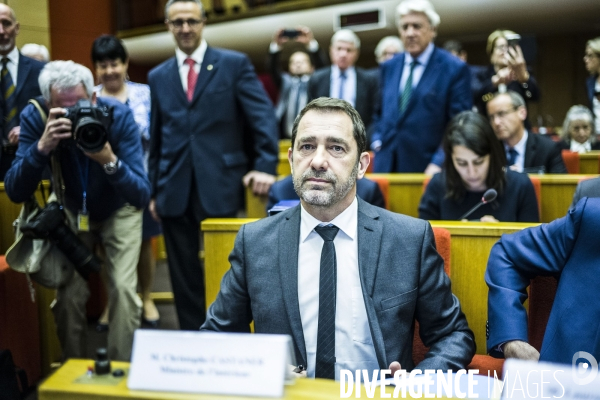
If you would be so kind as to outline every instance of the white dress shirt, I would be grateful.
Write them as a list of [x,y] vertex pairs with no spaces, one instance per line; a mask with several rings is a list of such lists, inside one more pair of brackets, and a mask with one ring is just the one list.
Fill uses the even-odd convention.
[[[426,68],[429,61],[434,50],[434,46],[431,42],[426,48],[416,59],[419,63],[414,66],[413,72],[412,85],[413,90],[417,86]],[[408,52],[405,52],[404,67],[400,83],[399,93],[402,93],[406,84],[406,82],[410,73],[410,66],[414,59]]]
[[579,153],[580,154],[586,153],[590,151],[591,151],[591,141],[589,140],[583,143],[580,143],[575,140],[571,140],[570,143],[570,151]]
[[[524,159],[526,147],[528,136],[528,132],[526,129],[523,136],[519,142],[513,147],[517,152],[517,156],[514,164],[517,167],[516,172],[523,172],[524,168]],[[508,152],[510,148],[507,144],[504,144],[505,151],[508,158]]]
[[182,51],[178,48],[176,48],[176,57],[177,63],[179,70],[180,77],[183,87],[185,93],[187,93],[187,84],[189,68],[189,65],[184,62],[188,58],[195,60],[194,69],[199,75],[207,47],[207,42],[202,38],[200,45],[191,55],[188,55]]
[[[360,369],[374,370],[379,368],[372,339],[362,292],[358,263],[357,213],[358,203],[356,197],[351,205],[333,220],[329,222],[340,229],[334,241],[337,267],[335,334],[335,354],[336,358],[335,373],[336,380],[339,380],[341,369],[355,370]],[[315,370],[318,325],[319,297],[320,258],[324,241],[314,229],[317,225],[329,225],[316,219],[301,206],[301,220],[298,259],[298,298],[307,356],[307,377],[315,377]]]
[[[11,76],[13,83],[15,87],[17,86],[19,54],[17,47],[15,46],[12,51],[5,56],[0,56],[0,60],[6,57],[9,61],[7,64],[7,69]],[[0,66],[1,69],[1,63]]]
[[[357,86],[356,69],[352,66],[345,70],[346,77],[344,85],[343,96],[343,100],[347,101],[355,108]],[[330,97],[335,98],[339,98],[341,79],[340,77],[341,71],[337,65],[331,65],[330,90]]]

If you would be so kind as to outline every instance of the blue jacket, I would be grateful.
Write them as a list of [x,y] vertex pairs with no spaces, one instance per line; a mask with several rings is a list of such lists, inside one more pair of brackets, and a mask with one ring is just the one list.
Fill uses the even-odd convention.
[[527,313],[522,304],[527,297],[527,288],[532,278],[539,275],[559,277],[558,287],[546,329],[539,360],[571,364],[573,355],[579,351],[585,351],[600,359],[600,304],[597,293],[600,282],[600,247],[597,242],[600,235],[600,198],[584,198],[564,217],[547,224],[527,229],[511,235],[504,235],[492,248],[485,276],[486,282],[489,288],[488,303],[489,335],[487,342],[488,352],[495,356],[502,355],[494,350],[499,344],[512,340],[528,341]]
[[[372,142],[379,140],[383,143],[374,160],[374,172],[423,172],[430,162],[441,163],[441,153],[436,154],[441,144],[443,135],[448,121],[459,112],[472,109],[472,101],[469,67],[463,62],[443,49],[435,48],[418,84],[413,90],[405,111],[399,116],[399,93],[405,57],[405,53],[396,56],[381,66],[380,90],[381,94],[381,111],[375,114]],[[437,161],[433,159],[435,154]]]
[[[145,208],[149,201],[150,186],[144,170],[140,135],[132,114],[128,107],[112,99],[98,97],[97,104],[113,106],[113,119],[108,139],[113,151],[121,162],[121,166],[115,174],[109,175],[105,173],[102,165],[88,158],[82,151],[77,148],[73,140],[63,140],[60,144],[60,159],[62,174],[65,185],[65,204],[67,208],[76,213],[82,208],[84,183],[87,187],[87,205],[91,221],[101,221],[107,218],[115,211],[127,203],[139,208]],[[41,154],[36,147],[45,127],[36,108],[30,104],[21,113],[21,129],[18,149],[15,160],[5,177],[5,190],[13,202],[23,202],[30,198],[35,191],[44,171],[50,164],[51,157]],[[88,172],[85,180],[85,171],[87,167]]]

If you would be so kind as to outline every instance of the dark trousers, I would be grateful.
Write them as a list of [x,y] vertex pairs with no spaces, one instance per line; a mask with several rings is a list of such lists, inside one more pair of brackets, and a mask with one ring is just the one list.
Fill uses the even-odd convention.
[[[182,330],[198,330],[206,318],[205,283],[203,266],[200,262],[199,255],[201,247],[200,222],[208,217],[201,204],[197,192],[196,184],[192,183],[187,209],[182,216],[161,218],[171,281],[179,323]],[[229,217],[227,216],[214,216],[218,217]]]
[[7,171],[10,169],[11,165],[15,158],[15,154],[13,153],[5,153],[1,146],[0,147],[0,151],[2,151],[2,154],[0,154],[0,181],[3,181]]

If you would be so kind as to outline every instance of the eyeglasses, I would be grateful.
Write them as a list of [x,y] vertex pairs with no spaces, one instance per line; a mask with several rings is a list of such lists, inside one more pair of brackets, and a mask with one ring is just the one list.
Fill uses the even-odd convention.
[[493,122],[495,119],[497,117],[501,119],[505,118],[507,115],[511,113],[516,111],[518,107],[513,107],[512,109],[500,111],[496,113],[488,115],[489,120]]
[[201,23],[203,23],[203,20],[199,19],[189,19],[185,20],[181,19],[177,19],[175,20],[168,20],[167,22],[176,29],[182,29],[185,24],[187,24],[191,29],[195,29],[200,26]]

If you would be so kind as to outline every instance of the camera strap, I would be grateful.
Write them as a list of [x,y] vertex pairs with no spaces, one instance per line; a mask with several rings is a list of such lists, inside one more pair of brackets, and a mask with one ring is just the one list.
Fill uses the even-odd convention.
[[82,203],[82,208],[79,212],[77,216],[77,222],[78,230],[82,232],[89,232],[89,214],[87,208],[87,185],[89,177],[89,160],[86,156],[85,158],[83,167],[78,156],[78,164],[80,172],[83,196]]
[[[53,191],[55,192],[57,199],[59,204],[63,205],[64,193],[65,188],[59,159],[60,150],[60,146],[57,146],[55,150],[52,152],[51,161],[52,176],[54,185]],[[34,106],[38,111],[40,115],[43,125],[45,126],[48,118],[46,110],[42,106],[38,100],[39,98],[41,101],[41,97],[30,99],[28,102]]]

